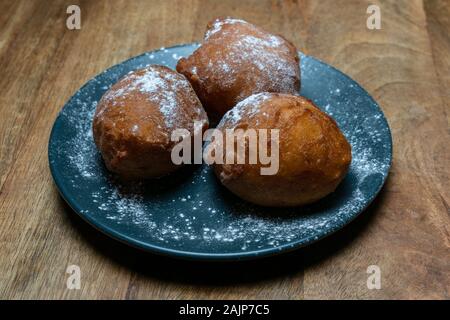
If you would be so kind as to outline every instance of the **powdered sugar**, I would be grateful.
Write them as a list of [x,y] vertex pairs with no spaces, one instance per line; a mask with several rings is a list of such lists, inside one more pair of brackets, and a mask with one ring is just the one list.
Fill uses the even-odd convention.
[[[223,20],[216,20],[210,29],[206,32],[204,45],[217,45],[220,49],[217,57],[211,59],[205,65],[207,71],[205,76],[214,79],[221,79],[220,83],[216,84],[226,88],[232,87],[244,78],[246,82],[251,83],[254,88],[254,92],[269,91],[293,93],[297,90],[299,76],[299,69],[294,59],[294,54],[290,49],[286,41],[279,36],[267,33],[253,25],[239,19],[228,18]],[[224,25],[234,25],[243,24],[246,28],[232,28],[224,29]],[[193,75],[198,73],[194,64],[191,68]]]
[[214,34],[220,31],[225,24],[238,24],[236,23],[249,24],[245,21],[240,19],[229,18],[228,18],[221,20],[219,19],[215,20],[212,26],[205,34],[204,40],[205,39],[206,40]]
[[[49,145],[49,156],[52,167],[59,177],[65,197],[76,202],[75,208],[82,207],[81,214],[101,228],[121,233],[137,242],[164,248],[203,253],[235,253],[295,246],[309,243],[338,229],[354,218],[370,201],[386,176],[389,167],[388,152],[391,143],[387,137],[389,129],[373,101],[362,99],[362,90],[349,80],[338,78],[327,84],[329,77],[319,72],[327,68],[311,58],[304,57],[303,73],[305,77],[304,94],[311,98],[328,113],[332,113],[352,146],[353,158],[349,174],[337,190],[326,199],[308,207],[284,209],[271,209],[254,206],[242,201],[222,188],[209,166],[183,169],[174,175],[163,179],[128,185],[123,185],[107,172],[93,141],[91,129],[92,118],[98,101],[106,89],[128,70],[111,69],[92,80],[77,93],[66,106],[57,121],[56,132]],[[231,119],[239,119],[241,109],[251,113],[259,111],[255,107],[266,95],[253,95],[240,103],[234,113],[226,114]],[[168,53],[155,52],[153,56],[145,55],[135,61],[125,63],[130,68],[153,61],[171,58],[174,49],[167,49]],[[147,83],[144,90],[152,90],[154,84]],[[336,76],[337,72],[330,69],[331,76]],[[339,88],[339,96],[334,92]]]
[[262,38],[249,35],[247,35],[241,38],[239,45],[247,47],[258,47],[275,48],[282,48],[283,43],[280,37],[273,35],[266,35],[266,36]]
[[[297,75],[296,70],[297,69],[292,67],[292,62],[287,54],[286,56],[280,55],[280,50],[287,52],[286,47],[282,45],[282,41],[274,41],[275,36],[267,36],[263,38],[260,38],[249,35],[245,35],[238,41],[233,44],[233,48],[230,52],[230,56],[239,61],[245,60],[246,63],[253,63],[259,71],[266,71],[271,81],[276,81],[282,78],[282,76],[287,77],[291,82],[284,84],[289,86],[285,88],[290,92],[295,90],[292,78]],[[272,48],[277,48],[277,51],[269,50]]]
[[[190,86],[187,80],[178,75],[163,71],[156,66],[148,66],[143,73],[130,73],[121,80],[122,83],[128,83],[127,85],[115,90],[111,90],[106,93],[105,98],[109,100],[114,101],[119,98],[132,94],[137,90],[145,94],[148,99],[156,104],[164,117],[165,124],[168,128],[172,128],[179,108],[177,95],[186,90],[190,90]],[[197,110],[199,114],[201,110]]]
[[97,101],[83,101],[80,99],[76,99],[75,102],[78,106],[76,115],[66,114],[62,115],[67,117],[70,123],[75,129],[76,134],[72,140],[64,142],[71,151],[67,156],[71,164],[76,168],[79,175],[84,178],[91,178],[95,177],[97,164],[96,159],[92,156],[96,153],[92,152],[94,147],[91,123],[87,121],[78,121],[77,119],[78,113],[89,119],[92,119],[97,105]]
[[226,113],[222,118],[221,123],[226,122],[232,126],[238,123],[241,119],[243,115],[250,116],[250,117],[258,112],[260,104],[271,96],[270,93],[259,93],[250,96],[237,104],[237,105]]

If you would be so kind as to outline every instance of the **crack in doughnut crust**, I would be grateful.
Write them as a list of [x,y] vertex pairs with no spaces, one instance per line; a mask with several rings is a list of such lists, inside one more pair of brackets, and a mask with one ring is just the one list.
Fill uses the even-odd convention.
[[299,56],[293,44],[281,36],[268,33],[264,30],[243,20],[230,18],[218,18],[208,24],[203,43],[190,57],[180,59],[177,65],[177,71],[185,75],[191,83],[209,115],[214,118],[219,118],[237,103],[253,94],[261,92],[298,93],[300,86]]
[[[314,202],[333,192],[346,175],[351,162],[351,147],[333,119],[318,108],[310,101],[303,97],[286,94],[270,93],[260,93],[249,97],[238,104],[224,115],[217,128],[223,132],[227,129],[279,129],[279,171],[274,175],[261,175],[260,169],[269,166],[260,164],[249,164],[247,160],[249,155],[248,144],[245,144],[246,164],[215,164],[214,169],[217,176],[223,185],[240,197],[255,204],[266,206],[296,206]],[[269,147],[268,154],[272,151]]]
[[122,78],[105,93],[98,104],[93,121],[93,132],[94,140],[101,153],[107,168],[125,179],[142,179],[163,176],[175,170],[179,167],[172,163],[171,156],[171,151],[175,143],[170,140],[173,129],[187,129],[193,137],[194,130],[193,125],[194,121],[203,122],[202,130],[206,130],[208,123],[208,118],[199,100],[190,84],[184,76],[164,66],[152,65],[145,68],[131,72]]

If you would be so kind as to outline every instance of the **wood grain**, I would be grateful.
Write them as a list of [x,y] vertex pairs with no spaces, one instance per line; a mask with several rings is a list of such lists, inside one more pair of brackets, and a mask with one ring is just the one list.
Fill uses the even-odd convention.
[[[450,72],[450,2],[445,0],[378,1],[382,14],[382,30],[366,29],[366,9],[373,1],[348,0],[344,1],[244,1],[240,0],[220,1],[53,1],[51,7],[44,1],[0,1],[0,298],[79,299],[161,299],[198,298],[277,299],[340,298],[393,299],[450,298],[450,146],[449,142]],[[48,170],[47,146],[50,130],[57,113],[71,95],[86,81],[109,66],[148,50],[201,39],[207,20],[222,15],[238,16],[284,35],[295,43],[299,49],[337,67],[358,81],[380,104],[388,119],[394,137],[394,163],[388,182],[374,204],[359,218],[341,232],[312,246],[290,254],[254,262],[229,264],[184,262],[145,254],[108,239],[75,216],[58,195]],[[82,14],[82,30],[71,31],[65,27],[66,9],[69,4],[79,4]],[[67,290],[65,269],[71,264],[81,266],[81,290]],[[382,273],[382,290],[368,290],[366,268],[373,264],[378,265]]]

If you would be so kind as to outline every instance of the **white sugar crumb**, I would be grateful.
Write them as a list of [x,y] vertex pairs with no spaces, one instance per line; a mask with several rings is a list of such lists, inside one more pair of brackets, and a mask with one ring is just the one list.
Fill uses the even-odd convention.
[[179,54],[174,53],[173,55],[172,53],[172,58],[177,61],[181,58],[183,57],[178,55]]
[[189,88],[189,84],[186,79],[168,72],[166,71],[162,71],[155,66],[148,66],[143,74],[130,73],[121,81],[128,81],[128,85],[114,91],[108,91],[105,96],[105,99],[114,100],[127,96],[138,90],[142,93],[145,93],[147,98],[155,104],[159,106],[161,112],[164,118],[165,123],[168,128],[172,128],[177,117],[177,113],[180,112],[177,96],[182,92]]
[[220,63],[220,67],[223,72],[229,72],[231,71],[231,67],[226,63],[222,63],[221,65]]
[[[76,167],[80,176],[86,178],[90,178],[95,176],[96,161],[89,155],[92,154],[93,142],[93,137],[91,124],[91,120],[85,121],[78,121],[73,117],[69,117],[70,122],[75,129],[76,135],[72,141],[66,142],[71,150],[71,152],[68,156],[71,164]],[[78,112],[88,119],[92,119],[94,115],[97,104],[97,102],[83,101],[77,98],[75,102],[79,107]]]
[[137,133],[139,130],[139,126],[135,124],[136,125],[133,125],[131,130],[132,130],[133,133]]
[[263,92],[265,93],[260,93],[252,95],[240,102],[233,108],[226,113],[222,119],[220,123],[228,122],[228,124],[232,126],[237,124],[241,120],[243,115],[250,117],[258,113],[259,109],[261,103],[271,97],[271,93],[267,93]]

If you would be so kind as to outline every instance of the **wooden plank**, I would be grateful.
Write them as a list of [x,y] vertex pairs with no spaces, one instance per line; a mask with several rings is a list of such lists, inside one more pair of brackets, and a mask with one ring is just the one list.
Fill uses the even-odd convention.
[[[442,0],[421,1],[379,1],[382,14],[382,30],[366,29],[366,7],[374,1],[348,0],[339,4],[334,1],[125,1],[54,1],[50,7],[44,0],[0,2],[0,88],[0,241],[0,298],[63,298],[132,299],[155,298],[165,299],[190,298],[294,299],[311,298],[450,298],[449,248],[449,116],[449,2]],[[342,232],[304,250],[271,259],[230,265],[181,262],[137,252],[102,235],[75,216],[59,197],[51,179],[47,162],[48,135],[57,113],[68,98],[86,81],[109,66],[147,50],[201,39],[206,24],[212,17],[226,15],[241,17],[289,38],[302,50],[343,70],[364,86],[379,102],[387,116],[394,135],[394,165],[388,182],[381,195],[366,213]],[[82,11],[82,30],[72,32],[65,27],[66,9],[69,4],[79,4]],[[65,269],[71,264],[80,265],[82,275],[81,290],[67,290]],[[382,290],[368,290],[366,268],[372,264],[380,266],[382,274]]]
[[[365,10],[370,2],[346,1],[346,6],[333,6],[334,1],[322,1],[311,7],[311,16],[316,18],[309,23],[315,27],[307,38],[306,46],[311,54],[319,57],[346,72],[365,87],[381,105],[391,126],[394,143],[394,162],[390,177],[382,195],[375,202],[375,208],[366,213],[367,223],[354,224],[344,232],[333,238],[332,242],[343,243],[348,236],[352,239],[344,246],[336,245],[333,258],[320,260],[305,271],[305,298],[318,298],[326,296],[333,298],[437,298],[449,297],[449,215],[443,199],[448,198],[448,188],[444,190],[443,185],[448,183],[449,171],[445,164],[449,163],[447,122],[443,116],[445,110],[433,61],[425,14],[421,1],[380,1],[382,30],[368,30],[365,26]],[[369,265],[379,265],[382,276],[382,290],[368,290],[366,269]],[[307,260],[313,259],[318,254],[313,250],[308,250]],[[329,11],[333,11],[333,19],[324,18]],[[324,241],[325,250],[330,251]]]

